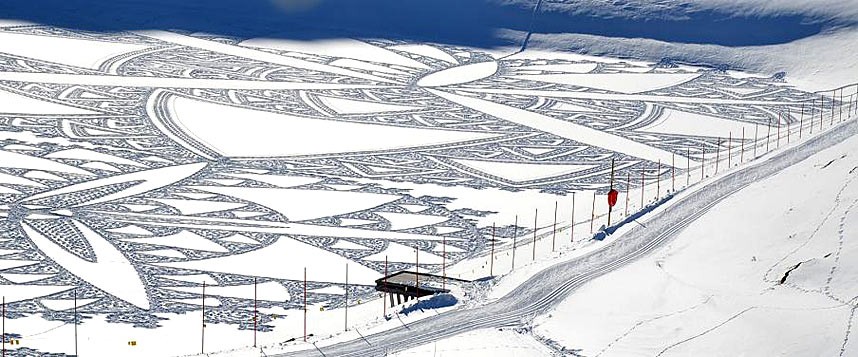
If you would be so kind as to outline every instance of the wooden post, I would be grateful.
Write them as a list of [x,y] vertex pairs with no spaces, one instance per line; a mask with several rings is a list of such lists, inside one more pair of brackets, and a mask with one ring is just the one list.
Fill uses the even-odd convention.
[[732,131],[728,132],[728,145],[727,143],[728,149],[728,170],[732,165],[731,161],[732,153]]
[[644,169],[642,169],[641,172],[641,186],[640,184],[641,192],[641,202],[639,210],[643,210],[645,201],[644,198],[645,184],[644,173]]
[[838,116],[839,122],[842,122],[842,118],[843,100],[843,88],[840,89],[840,94],[838,108]]
[[780,113],[778,113],[777,128],[777,134],[776,145],[776,149],[779,148],[779,142],[781,135],[780,131],[781,123],[781,117]]
[[590,231],[591,236],[594,232],[595,211],[595,205],[597,192],[594,189],[593,193],[592,206],[591,210]]
[[[446,270],[446,235],[442,235],[442,274],[443,278],[442,283],[442,289],[446,289],[446,277],[447,279]],[[493,225],[493,231],[492,252],[494,249],[494,222]]]
[[672,183],[671,192],[675,192],[675,153],[672,152],[672,175],[671,173]]
[[74,288],[73,290],[74,310],[73,308],[74,322],[74,342],[75,356],[79,356],[78,349],[78,323],[77,302],[77,298],[76,289],[78,288]]
[[740,164],[743,164],[744,162],[744,148],[745,134],[744,125],[742,128],[742,135],[740,145],[741,145],[740,158]]
[[[613,189],[615,162],[614,158],[613,157],[611,162],[610,183],[610,189],[609,194]],[[609,204],[608,210],[608,214],[607,225],[609,227],[611,223],[612,206]]]
[[787,145],[789,145],[791,141],[791,126],[790,122],[791,116],[790,108],[788,107],[787,107],[787,115],[786,119],[787,131]]
[[831,119],[828,124],[828,126],[830,126],[834,125],[834,102],[837,98],[837,89],[831,91]]
[[575,217],[575,198],[576,192],[573,191],[572,204],[572,208],[570,234],[570,242],[574,242],[574,237]]
[[[383,292],[382,301],[384,306],[383,311],[383,316],[387,317],[386,316],[386,308],[387,304],[386,300],[387,294],[387,287],[388,265],[388,257],[386,254],[385,259],[384,272],[384,288],[385,292]],[[392,295],[391,298],[392,300]]]
[[206,325],[205,324],[205,293],[206,283],[207,282],[203,281],[202,294],[202,315],[201,342],[201,353],[204,354],[205,329]]
[[307,305],[307,269],[305,266],[304,271],[304,283],[303,290],[304,320],[304,330],[303,339],[305,343],[307,340],[307,316],[308,312]]
[[535,209],[534,222],[533,234],[532,251],[532,261],[535,261],[536,243],[537,228],[538,208]]
[[821,131],[823,128],[823,119],[824,121],[823,115],[825,110],[824,103],[824,95],[820,94],[820,119],[819,130]]
[[803,139],[802,138],[803,124],[803,120],[805,105],[805,103],[802,103],[802,105],[800,115],[799,135],[799,140]]
[[815,105],[816,99],[814,98],[811,103],[810,110],[810,117],[809,134],[813,135],[813,130],[815,115]]
[[717,144],[716,153],[716,158],[715,175],[717,175],[719,167],[720,158],[721,140],[719,137]]
[[705,145],[703,144],[701,144],[701,150],[702,154],[701,163],[701,182],[705,177]]
[[345,276],[345,298],[344,321],[344,331],[348,331],[348,317],[349,297],[349,293],[348,270],[348,263],[346,263]]
[[858,114],[858,85],[856,85],[855,88],[855,109],[853,112],[852,107],[852,102],[849,102],[849,110],[854,116],[857,112]]
[[518,226],[517,225],[518,219],[518,215],[515,215],[514,229],[513,240],[514,238],[512,249],[512,270],[514,270],[515,264],[516,249],[517,235],[517,230]]
[[655,179],[657,186],[656,199],[657,201],[660,197],[660,174],[661,174],[660,170],[661,164],[660,160],[658,160],[657,173],[656,171]]
[[843,88],[840,88],[840,100],[837,104],[837,121],[838,123],[842,121],[843,121]]
[[418,290],[417,291],[417,298],[419,301],[419,247],[415,249],[415,278],[415,286]]
[[495,223],[493,223],[492,228],[492,240],[491,247],[490,268],[490,276],[493,276],[493,263],[494,259],[495,241]]
[[253,341],[253,347],[256,347],[257,343],[258,310],[257,295],[257,278],[254,278],[254,311],[253,309],[254,315],[253,320],[254,324]]
[[690,178],[691,174],[690,165],[690,148],[687,148],[686,156],[687,160],[687,164],[686,181],[686,187],[690,186]]
[[767,134],[766,149],[766,153],[770,152],[769,151],[769,146],[771,130],[771,119],[769,119],[768,130]]
[[555,201],[554,218],[553,230],[552,237],[552,252],[556,251],[555,250],[556,241],[557,225],[557,219],[558,203],[559,202]]

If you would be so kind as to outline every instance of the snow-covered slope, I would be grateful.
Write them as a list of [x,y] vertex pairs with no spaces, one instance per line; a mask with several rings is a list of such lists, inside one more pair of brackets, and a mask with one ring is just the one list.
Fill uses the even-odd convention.
[[[303,334],[301,309],[308,305],[310,341],[328,345],[356,337],[349,327],[389,329],[401,321],[385,320],[372,281],[388,271],[415,269],[474,279],[510,272],[494,294],[506,292],[565,253],[598,251],[608,243],[587,240],[608,218],[604,195],[611,186],[622,191],[626,209],[615,208],[613,218],[626,217],[661,197],[712,175],[720,167],[741,165],[828,128],[858,109],[858,85],[832,90],[839,84],[855,82],[855,9],[843,1],[803,2],[658,1],[522,1],[280,0],[266,1],[68,0],[0,1],[0,217],[0,295],[6,296],[6,330],[19,340],[14,353],[44,352],[71,353],[78,335],[82,355],[172,355],[276,344]],[[479,331],[470,337],[503,340],[512,332]],[[200,321],[206,322],[206,343],[198,343]],[[351,306],[351,320],[342,322],[344,305]],[[309,344],[292,343],[287,349],[311,348]],[[487,257],[497,244],[496,260]]]
[[858,252],[858,215],[857,157],[858,137],[852,138],[778,174],[746,188],[723,202],[684,231],[670,246],[651,256],[605,276],[584,287],[549,315],[536,320],[536,331],[588,356],[655,355],[673,356],[800,355],[851,356],[858,352],[854,333],[858,272],[855,265]]

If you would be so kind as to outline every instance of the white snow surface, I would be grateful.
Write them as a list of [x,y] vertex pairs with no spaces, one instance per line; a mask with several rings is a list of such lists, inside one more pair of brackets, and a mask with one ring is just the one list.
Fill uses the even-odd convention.
[[753,184],[725,200],[687,228],[669,245],[658,252],[585,285],[547,316],[535,320],[536,333],[551,337],[567,347],[581,349],[583,354],[596,356],[645,355],[683,356],[692,355],[832,355],[848,356],[858,352],[850,327],[854,322],[857,272],[852,255],[858,254],[858,241],[849,238],[858,234],[855,217],[858,200],[858,182],[854,182],[858,160],[850,154],[858,148],[858,137],[852,137],[845,142],[817,154],[777,175]]

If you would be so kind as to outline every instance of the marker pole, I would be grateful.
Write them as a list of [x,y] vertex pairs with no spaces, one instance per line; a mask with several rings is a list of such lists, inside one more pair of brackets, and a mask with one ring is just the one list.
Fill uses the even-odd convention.
[[349,297],[349,293],[348,270],[348,263],[346,263],[345,276],[345,298],[344,321],[345,319],[344,327],[344,331],[348,331],[348,317]]
[[532,251],[532,261],[535,261],[536,243],[537,227],[538,209],[539,208],[535,209],[534,222],[533,234]]
[[73,308],[74,320],[74,340],[75,356],[78,356],[78,323],[77,302],[77,298],[76,287],[73,291],[74,309]]
[[307,269],[305,266],[304,271],[304,279],[303,294],[304,316],[304,334],[303,339],[305,343],[307,340],[307,316],[308,312],[307,305]]
[[512,270],[514,270],[515,264],[516,249],[517,237],[517,232],[518,224],[517,226],[518,219],[518,215],[515,215],[514,231],[513,238],[514,239],[512,249]]
[[495,223],[493,223],[492,228],[492,238],[491,247],[490,268],[490,276],[493,276],[493,264],[494,260],[495,240],[495,232],[496,226],[495,228]]
[[575,198],[576,192],[573,191],[572,202],[572,214],[571,221],[570,238],[570,242],[574,242],[574,237],[575,217]]
[[202,317],[201,336],[201,353],[204,354],[205,328],[206,327],[205,322],[205,300],[206,296],[205,293],[206,283],[207,282],[203,281],[202,294],[202,312],[201,319]]
[[555,250],[556,241],[557,225],[557,219],[558,203],[559,202],[555,201],[554,218],[553,230],[552,237],[552,252],[556,251]]

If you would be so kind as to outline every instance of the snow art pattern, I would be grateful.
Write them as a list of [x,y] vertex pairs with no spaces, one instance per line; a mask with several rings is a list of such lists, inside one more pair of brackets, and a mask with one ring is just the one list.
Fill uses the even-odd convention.
[[[0,27],[0,123],[3,135],[0,151],[0,197],[4,219],[0,225],[0,286],[7,292],[10,314],[41,313],[46,319],[72,321],[71,298],[76,290],[80,313],[106,314],[109,320],[154,328],[159,322],[156,313],[200,310],[202,281],[209,286],[212,320],[251,328],[253,281],[258,281],[260,307],[301,307],[303,267],[311,267],[309,303],[343,304],[342,295],[328,293],[331,286],[343,287],[342,269],[349,264],[353,295],[372,295],[371,282],[382,275],[384,258],[419,249],[422,269],[440,270],[440,243],[446,239],[448,264],[467,258],[486,247],[484,235],[469,217],[482,211],[447,209],[453,198],[410,195],[406,190],[385,187],[384,182],[424,183],[510,190],[531,189],[560,194],[581,190],[607,191],[611,156],[616,159],[618,174],[667,171],[674,160],[679,171],[705,154],[750,142],[770,124],[787,125],[812,116],[809,104],[818,96],[786,86],[779,78],[734,78],[723,72],[665,64],[651,65],[534,54],[498,58],[484,51],[449,46],[378,40],[345,40],[336,46],[312,46],[297,42],[226,38],[158,31],[99,34],[39,26]],[[390,270],[414,268],[410,259],[393,259]],[[46,49],[76,48],[75,55]]]

